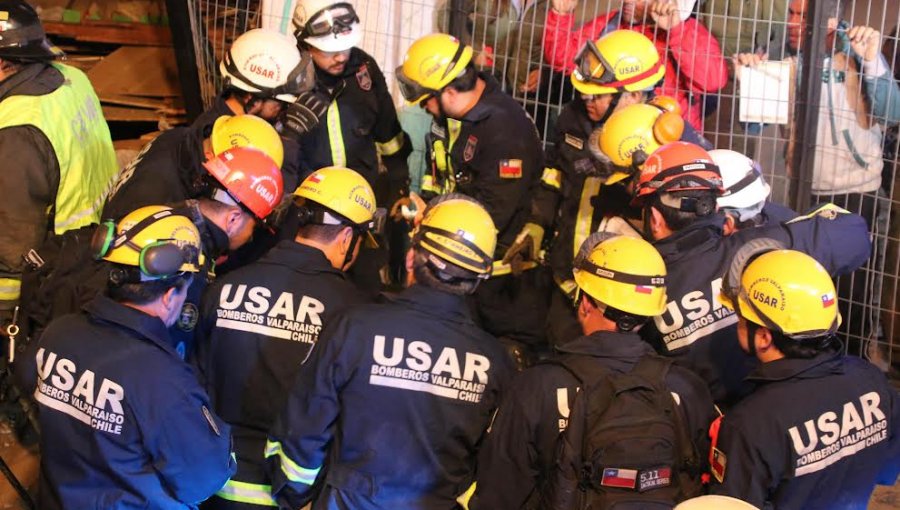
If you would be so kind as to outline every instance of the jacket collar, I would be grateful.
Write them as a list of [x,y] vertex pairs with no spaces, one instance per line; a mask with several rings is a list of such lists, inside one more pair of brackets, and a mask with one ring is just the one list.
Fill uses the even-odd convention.
[[643,341],[637,333],[624,333],[605,331],[598,331],[584,336],[558,347],[558,351],[562,354],[574,354],[605,358],[635,360],[655,353],[649,344]]
[[389,302],[400,304],[442,319],[448,319],[458,322],[474,324],[466,297],[452,294],[431,288],[421,284],[414,285],[396,294],[383,294],[383,298]]
[[722,240],[725,217],[720,212],[706,217],[698,219],[690,225],[666,238],[653,243],[666,262],[676,261],[695,251],[707,251]]
[[65,82],[61,73],[47,63],[40,63],[26,64],[17,72],[0,83],[0,100],[13,95],[44,95],[57,89]]
[[745,378],[749,381],[761,383],[781,381],[791,379],[811,379],[823,377],[827,375],[843,373],[843,367],[841,361],[840,349],[834,349],[823,352],[812,358],[805,359],[801,358],[785,358],[775,361],[761,364]]
[[485,87],[478,101],[460,120],[472,122],[478,122],[489,118],[496,108],[494,104],[495,100],[491,97],[495,94],[503,94],[497,81],[493,76],[488,73],[483,71],[479,71],[477,76],[485,82]]
[[267,253],[261,261],[288,267],[295,271],[303,273],[330,273],[345,279],[345,273],[333,267],[323,252],[317,248],[295,242],[294,240],[287,239],[281,241]]
[[132,335],[156,345],[172,355],[180,358],[174,347],[173,342],[165,325],[161,319],[149,315],[145,313],[117,302],[103,295],[99,295],[85,305],[84,309],[90,316],[96,320],[118,326],[123,329],[130,331]]
[[215,118],[211,118],[207,124],[193,125],[187,128],[177,150],[177,160],[179,175],[185,189],[189,191],[188,196],[193,197],[204,195],[210,184],[206,178],[207,172],[203,166],[206,157],[203,145],[205,138],[210,134]]

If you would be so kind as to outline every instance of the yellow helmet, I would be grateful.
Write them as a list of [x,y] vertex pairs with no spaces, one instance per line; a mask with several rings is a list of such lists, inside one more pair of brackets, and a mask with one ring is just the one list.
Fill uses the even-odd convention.
[[412,245],[421,247],[434,255],[429,259],[443,269],[448,263],[485,280],[490,276],[496,244],[497,231],[489,214],[478,202],[471,198],[456,194],[448,194],[435,199],[426,209],[422,220],[413,234]]
[[[811,256],[795,250],[779,249],[766,251],[766,245],[749,252],[742,248],[735,257],[724,283],[720,299],[725,306],[735,311],[746,320],[796,339],[820,337],[833,333],[840,323],[835,286],[828,272]],[[748,249],[753,250],[753,246],[748,244]],[[753,258],[758,252],[765,252]]]
[[612,94],[619,92],[651,90],[665,75],[665,62],[660,56],[653,42],[642,34],[631,30],[616,30],[595,41],[588,41],[575,59],[576,67],[570,78],[573,85],[580,93],[593,95]]
[[294,192],[294,197],[305,199],[316,203],[339,215],[351,223],[358,225],[367,225],[372,221],[376,211],[376,202],[373,190],[365,178],[353,170],[342,167],[332,166],[319,169],[308,176]]
[[605,232],[600,232],[588,237],[576,257],[573,272],[575,281],[581,291],[597,301],[630,314],[645,317],[653,317],[661,314],[666,308],[665,264],[661,256],[655,248],[645,240],[629,236],[617,235]]
[[125,216],[117,225],[111,220],[104,221],[96,230],[91,242],[91,248],[96,258],[117,264],[138,267],[144,280],[163,278],[182,272],[198,272],[203,262],[200,235],[198,229],[190,218],[181,212],[165,206],[147,206],[136,210]]
[[[630,105],[614,112],[604,124],[593,132],[589,140],[589,148],[595,157],[614,166],[616,171],[605,181],[608,185],[622,180],[631,175],[643,164],[643,160],[661,146],[680,139],[684,128],[684,122],[676,107],[675,111],[670,110],[668,98],[661,97],[648,104],[638,104]],[[633,157],[640,154],[638,161]]]
[[271,158],[280,169],[284,158],[282,139],[273,126],[266,121],[253,115],[244,114],[232,116],[224,115],[219,117],[214,123],[210,137],[213,153],[217,156],[226,150],[238,147],[248,146],[261,151]]
[[445,34],[437,33],[424,36],[413,42],[406,53],[402,65],[397,67],[395,74],[402,94],[409,103],[418,104],[428,96],[437,93],[460,75],[472,59],[473,49],[452,36]]

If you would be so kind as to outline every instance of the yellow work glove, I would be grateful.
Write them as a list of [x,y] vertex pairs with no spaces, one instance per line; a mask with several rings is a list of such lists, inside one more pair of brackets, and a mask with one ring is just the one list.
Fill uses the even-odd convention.
[[476,483],[478,482],[473,482],[471,485],[464,493],[457,497],[456,501],[466,510],[469,510],[468,504],[476,489]]
[[510,265],[512,272],[514,276],[519,276],[524,269],[523,267],[526,262],[538,262],[539,255],[544,234],[544,229],[539,225],[532,223],[526,223],[516,238],[513,244],[506,252],[503,257],[502,262]]

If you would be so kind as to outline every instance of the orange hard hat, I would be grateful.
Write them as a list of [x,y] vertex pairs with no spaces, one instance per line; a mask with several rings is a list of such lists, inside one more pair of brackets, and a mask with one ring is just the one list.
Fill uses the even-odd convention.
[[720,170],[706,150],[695,144],[680,141],[666,144],[654,151],[647,159],[642,168],[635,191],[634,204],[641,205],[646,198],[656,193],[695,190],[712,190],[720,194],[724,192],[723,183]]
[[236,147],[224,151],[217,156],[205,162],[204,166],[207,170],[222,187],[235,204],[244,207],[260,220],[265,219],[282,200],[283,192],[283,178],[280,170],[274,161],[262,151],[248,147]]

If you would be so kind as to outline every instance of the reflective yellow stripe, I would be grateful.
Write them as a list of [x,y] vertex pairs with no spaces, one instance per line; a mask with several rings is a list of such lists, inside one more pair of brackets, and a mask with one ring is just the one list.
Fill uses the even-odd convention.
[[452,161],[449,155],[459,137],[462,126],[461,121],[454,119],[447,119],[447,125],[449,137],[448,140],[449,144],[446,152],[449,156],[446,158],[447,164],[447,171],[449,178],[445,187],[445,193],[454,192],[456,185],[456,179],[455,172],[452,165]]
[[792,219],[786,222],[789,224],[811,219],[817,216],[821,216],[832,219],[839,214],[851,214],[848,210],[842,208],[832,203],[826,203],[809,213]]
[[[74,213],[69,216],[64,218],[57,214],[54,219],[54,232],[58,234],[64,233],[71,227],[77,224],[81,225],[80,221],[85,218],[89,218],[89,223],[93,223],[99,221],[100,210],[107,196],[109,188],[96,198],[94,202],[90,207]],[[110,181],[111,186],[114,181]]]
[[388,141],[381,143],[376,143],[376,147],[379,153],[384,156],[390,156],[398,152],[403,147],[404,139],[404,134],[401,130],[395,137]]
[[227,500],[236,502],[267,506],[277,507],[277,504],[271,495],[271,485],[254,484],[232,480],[229,480],[222,489],[215,494],[218,497]]
[[435,184],[434,179],[432,175],[423,175],[421,183],[421,191],[425,192],[429,192],[439,194],[441,193],[440,187]]
[[562,290],[564,294],[569,295],[573,294],[577,288],[577,283],[573,280],[566,280],[562,281],[557,281],[558,287]]
[[326,121],[328,129],[329,141],[332,157],[332,165],[337,166],[346,166],[346,154],[341,129],[341,119],[337,101],[332,101],[328,108],[327,113]]
[[554,168],[545,168],[541,178],[541,182],[557,190],[561,188],[562,174],[558,169]]
[[21,282],[19,279],[7,278],[0,278],[0,301],[17,301],[20,296]]
[[302,483],[311,486],[314,482],[321,468],[321,467],[312,469],[303,467],[297,464],[284,453],[282,446],[279,442],[266,441],[265,456],[267,458],[275,455],[279,456],[281,468],[283,472],[290,481]]
[[583,186],[575,225],[573,245],[573,257],[578,254],[582,244],[591,233],[591,227],[594,210],[590,200],[598,194],[601,186],[601,179],[597,177],[587,177]]
[[[512,273],[512,269],[509,264],[505,264],[500,261],[494,261],[492,267],[491,278],[503,276],[508,275]],[[531,261],[527,261],[522,264],[523,270],[529,270],[534,268],[539,265],[535,262]]]

